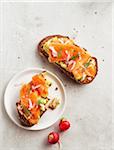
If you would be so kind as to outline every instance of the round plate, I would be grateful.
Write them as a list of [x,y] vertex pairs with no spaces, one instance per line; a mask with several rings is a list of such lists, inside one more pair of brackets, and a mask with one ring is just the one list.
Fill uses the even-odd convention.
[[[65,108],[65,91],[64,87],[62,83],[58,78],[57,76],[56,76],[52,73],[46,70],[37,68],[29,68],[31,69],[27,69],[23,71],[22,71],[14,76],[9,83],[6,89],[4,97],[4,105],[7,113],[12,121],[17,125],[22,128],[29,130],[39,130],[47,128],[55,123],[61,116],[62,115]],[[41,71],[45,71],[47,72],[46,77],[47,79],[51,80],[52,84],[52,85],[49,89],[49,97],[53,97],[52,98],[56,97],[60,99],[61,101],[61,102],[57,107],[55,110],[48,109],[42,116],[37,124],[31,127],[26,127],[22,125],[21,125],[16,108],[16,103],[19,99],[19,94],[21,86],[23,83],[27,83],[31,81],[33,75],[34,76],[36,74],[43,72]],[[59,89],[57,90],[56,91],[56,86]]]

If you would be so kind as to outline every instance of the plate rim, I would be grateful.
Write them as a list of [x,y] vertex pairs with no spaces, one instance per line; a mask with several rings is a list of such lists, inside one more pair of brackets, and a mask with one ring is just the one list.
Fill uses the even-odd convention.
[[[6,86],[6,88],[4,94],[4,104],[5,110],[8,116],[13,123],[19,127],[25,129],[25,130],[29,130],[34,131],[43,130],[47,128],[48,128],[56,123],[60,118],[63,114],[66,106],[66,93],[65,88],[62,82],[55,74],[50,71],[46,69],[33,67],[28,67],[30,68],[27,68],[18,72],[15,73],[12,78],[11,78]],[[33,71],[31,70],[35,71],[33,70],[40,71],[45,71],[52,75],[53,77],[57,79],[57,80],[60,84],[63,90],[64,98],[64,104],[63,108],[61,112],[55,121],[51,124],[49,126],[37,129],[38,128],[27,127],[20,124],[16,121],[14,120],[12,116],[8,113],[7,108],[6,101],[7,91],[10,86],[11,82],[17,77],[23,73],[29,71]]]

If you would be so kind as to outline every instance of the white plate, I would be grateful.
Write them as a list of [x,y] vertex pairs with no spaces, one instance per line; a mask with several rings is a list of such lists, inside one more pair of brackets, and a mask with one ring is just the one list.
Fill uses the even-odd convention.
[[[62,115],[65,108],[65,90],[63,85],[61,81],[55,75],[50,72],[46,70],[47,72],[47,73],[46,77],[50,79],[52,81],[52,85],[49,89],[49,97],[56,97],[60,98],[61,102],[54,111],[49,109],[44,113],[39,122],[39,123],[31,127],[26,127],[22,125],[21,124],[18,118],[18,114],[16,108],[16,103],[19,99],[19,93],[21,86],[20,84],[24,83],[28,83],[31,79],[32,76],[45,70],[37,68],[29,68],[31,69],[27,69],[23,71],[22,71],[14,76],[9,83],[6,89],[4,97],[4,105],[7,113],[12,121],[17,125],[22,128],[29,130],[39,130],[47,128],[55,123],[61,116]],[[55,90],[56,87],[58,87],[58,90]]]

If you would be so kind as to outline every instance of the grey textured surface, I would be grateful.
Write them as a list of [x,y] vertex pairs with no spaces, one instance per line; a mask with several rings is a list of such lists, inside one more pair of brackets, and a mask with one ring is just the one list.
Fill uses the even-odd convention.
[[[54,146],[47,145],[46,140],[48,133],[53,130],[57,131],[57,123],[48,129],[41,131],[26,131],[16,126],[9,118],[4,110],[3,101],[3,97],[4,91],[8,82],[15,73],[26,68],[33,67],[39,67],[48,69],[57,75],[63,82],[65,86],[67,94],[67,105],[64,114],[71,122],[71,126],[70,130],[64,133],[61,133],[61,139],[63,150],[111,150],[111,124],[112,120],[111,109],[111,97],[112,93],[111,84],[111,71],[112,37],[112,28],[111,3],[3,3],[1,18],[2,16],[1,37],[0,62],[0,150],[56,150],[58,145],[52,145]],[[41,58],[37,53],[36,47],[38,42],[44,37],[52,34],[61,34],[76,38],[77,44],[89,50],[92,54],[98,58],[99,68],[98,76],[96,78],[91,84],[84,86],[80,86],[69,79],[57,69]]]

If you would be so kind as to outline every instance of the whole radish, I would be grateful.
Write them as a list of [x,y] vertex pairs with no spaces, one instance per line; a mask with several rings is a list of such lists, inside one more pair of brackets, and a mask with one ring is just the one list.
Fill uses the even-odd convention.
[[63,149],[62,148],[62,146],[59,140],[60,138],[59,139],[59,134],[56,132],[51,132],[50,134],[49,132],[48,138],[48,142],[51,144],[56,144],[57,143],[59,147],[59,150]]
[[63,118],[62,118],[59,124],[59,127],[60,131],[65,131],[69,129],[70,127],[70,122],[67,120]]
[[50,144],[54,144],[58,142],[59,140],[59,134],[56,132],[51,132],[48,136],[48,141]]

